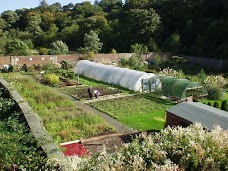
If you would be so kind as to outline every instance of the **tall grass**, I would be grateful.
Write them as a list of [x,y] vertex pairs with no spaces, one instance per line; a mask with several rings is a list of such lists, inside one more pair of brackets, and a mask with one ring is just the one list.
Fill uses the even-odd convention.
[[16,88],[21,95],[26,99],[36,113],[40,116],[43,123],[49,134],[54,138],[57,143],[61,142],[74,140],[101,133],[106,130],[111,128],[106,124],[104,120],[97,116],[83,112],[76,107],[75,103],[52,88],[41,84],[37,82],[32,78],[27,76],[23,76],[17,73],[12,73],[4,76],[11,84],[15,88]]

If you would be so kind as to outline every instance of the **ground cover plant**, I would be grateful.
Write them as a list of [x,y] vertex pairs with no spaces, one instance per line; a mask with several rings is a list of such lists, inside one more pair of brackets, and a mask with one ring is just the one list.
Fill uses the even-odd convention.
[[196,123],[186,128],[179,127],[168,127],[158,133],[150,134],[142,134],[131,143],[127,144],[117,152],[109,154],[104,150],[97,155],[84,158],[74,157],[50,159],[47,165],[50,167],[57,167],[64,171],[69,170],[79,170],[83,171],[90,170],[103,170],[110,171],[115,170],[138,171],[145,171],[150,170],[159,171],[163,170],[182,171],[196,171],[200,170],[205,171],[211,170],[216,171],[224,171],[228,170],[228,158],[226,157],[228,153],[228,135],[226,131],[222,130],[219,126],[215,126],[213,130],[207,131],[200,123]]
[[33,109],[41,118],[43,123],[49,134],[57,143],[79,139],[97,134],[104,132],[108,130],[112,130],[112,128],[105,123],[104,120],[97,116],[87,113],[85,113],[78,109],[76,105],[72,101],[65,97],[61,95],[50,87],[41,84],[33,79],[29,76],[23,76],[18,73],[8,74],[3,76],[10,82],[12,86],[16,88],[21,95],[26,99]]
[[47,160],[40,146],[29,130],[26,126],[24,121],[22,119],[20,111],[14,107],[15,102],[10,98],[5,96],[4,92],[2,88],[0,88],[0,135],[1,139],[0,144],[0,170],[40,170],[42,166],[46,163]]
[[91,103],[92,106],[116,118],[121,122],[131,128],[138,130],[159,130],[163,128],[164,127],[165,117],[165,109],[171,108],[172,104],[172,103],[168,101],[160,99],[159,98],[152,95],[151,96],[142,94],[140,94],[128,97],[124,97],[116,99],[95,102]]

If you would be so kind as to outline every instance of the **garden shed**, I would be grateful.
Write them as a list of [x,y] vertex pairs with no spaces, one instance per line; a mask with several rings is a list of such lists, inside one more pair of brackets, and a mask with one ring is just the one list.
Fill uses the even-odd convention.
[[[142,71],[133,70],[126,68],[117,67],[109,65],[106,65],[99,63],[86,60],[83,60],[78,62],[75,68],[74,72],[79,75],[83,75],[83,76],[110,84],[116,85],[130,90],[143,92],[144,91],[153,91],[153,87],[156,87],[155,83],[156,84],[157,84],[161,81],[157,80],[158,79],[155,74],[151,73],[142,72]],[[150,81],[153,76],[156,79],[152,82]]]
[[228,130],[228,112],[207,105],[197,102],[183,102],[174,106],[167,110],[165,127],[169,125],[171,126],[175,126],[180,125],[185,127],[193,123],[198,122],[202,124],[205,128],[212,129],[214,125],[220,125],[224,130]]
[[191,96],[196,97],[206,96],[207,95],[207,91],[204,85],[198,82],[192,82],[187,79],[182,79],[176,78],[171,76],[157,75],[158,79],[156,80],[160,80],[160,85],[157,87],[161,87],[161,94],[168,97],[172,97],[182,101],[186,99]]

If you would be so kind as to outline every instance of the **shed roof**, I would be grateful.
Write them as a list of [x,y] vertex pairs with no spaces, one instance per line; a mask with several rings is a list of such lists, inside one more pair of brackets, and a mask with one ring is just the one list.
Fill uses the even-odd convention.
[[176,105],[167,110],[167,112],[171,113],[182,118],[194,123],[195,122],[200,122],[203,126],[207,128],[212,129],[214,125],[220,125],[224,130],[228,129],[228,112],[218,109],[214,107],[209,106],[198,102],[184,102]]

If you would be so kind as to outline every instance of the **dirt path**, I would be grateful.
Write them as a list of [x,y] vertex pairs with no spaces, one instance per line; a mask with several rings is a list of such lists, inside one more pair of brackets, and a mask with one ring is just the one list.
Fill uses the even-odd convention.
[[114,127],[117,132],[123,134],[130,134],[137,133],[137,131],[126,126],[121,123],[112,117],[103,112],[100,111],[92,107],[84,102],[78,100],[64,93],[59,90],[55,89],[64,96],[75,102],[76,105],[78,109],[79,109],[86,112],[87,113],[89,113],[97,115],[103,118],[109,125]]
[[134,96],[135,94],[120,93],[116,94],[110,95],[99,96],[99,98],[94,98],[91,100],[85,100],[84,103],[88,104],[94,102],[108,100],[117,98],[130,96]]

